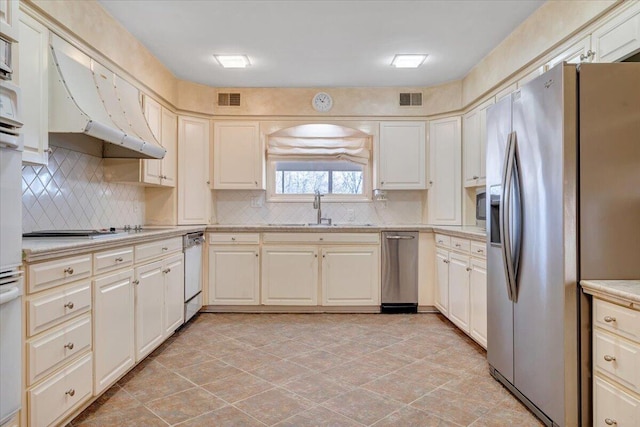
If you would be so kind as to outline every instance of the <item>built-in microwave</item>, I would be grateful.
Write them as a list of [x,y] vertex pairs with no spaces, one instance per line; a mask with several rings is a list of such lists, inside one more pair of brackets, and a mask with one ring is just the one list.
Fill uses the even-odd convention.
[[475,204],[475,210],[476,226],[486,229],[486,190],[484,187],[476,189]]
[[5,80],[11,80],[13,71],[11,65],[11,53],[12,43],[0,37],[0,79]]

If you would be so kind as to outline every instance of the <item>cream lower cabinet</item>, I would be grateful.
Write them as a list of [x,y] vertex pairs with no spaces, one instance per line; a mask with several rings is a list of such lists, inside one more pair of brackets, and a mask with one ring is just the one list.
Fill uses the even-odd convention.
[[462,330],[469,334],[470,296],[469,286],[470,270],[468,256],[452,252],[449,256],[449,309],[448,318]]
[[380,274],[379,251],[378,246],[363,246],[361,247],[329,247],[321,249],[322,259],[322,305],[329,306],[347,306],[380,305]]
[[222,246],[210,245],[208,257],[209,261],[209,288],[208,305],[260,305],[260,250],[258,245],[229,246]]
[[262,269],[262,304],[269,305],[317,305],[318,299],[318,264],[319,248],[311,246],[263,246],[261,259]]
[[135,364],[134,302],[133,268],[122,272],[102,277],[93,281],[94,295],[94,393],[96,395],[104,391]]
[[443,315],[448,316],[449,310],[449,251],[437,247],[436,254],[436,285],[435,306]]
[[136,361],[140,361],[162,342],[164,335],[163,321],[164,311],[163,303],[164,301],[164,286],[163,263],[158,261],[136,268],[135,279],[135,333]]
[[184,323],[184,255],[180,253],[166,259],[163,263],[164,295],[164,312],[163,321],[165,338],[173,334],[174,331]]
[[486,260],[481,259],[471,258],[469,263],[470,269],[469,291],[470,311],[470,317],[469,321],[470,327],[469,334],[484,347],[487,348],[487,281]]

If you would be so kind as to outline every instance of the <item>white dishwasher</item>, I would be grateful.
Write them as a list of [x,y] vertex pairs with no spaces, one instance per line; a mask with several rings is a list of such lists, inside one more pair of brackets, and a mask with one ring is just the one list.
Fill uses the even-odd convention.
[[185,235],[183,242],[185,272],[184,283],[185,289],[184,293],[185,299],[185,323],[195,315],[202,307],[202,276],[203,256],[202,245],[204,241],[204,232],[197,232]]

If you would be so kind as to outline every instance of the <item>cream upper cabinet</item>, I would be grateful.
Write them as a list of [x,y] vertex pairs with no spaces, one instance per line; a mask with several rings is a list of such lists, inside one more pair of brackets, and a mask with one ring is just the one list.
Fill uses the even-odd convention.
[[175,330],[184,323],[184,255],[180,253],[164,260],[162,271],[164,276],[164,314],[163,318],[164,330],[164,336],[167,337],[173,334]]
[[160,144],[167,150],[164,158],[159,160],[149,159],[142,160],[143,164],[142,181],[149,184],[154,184],[169,187],[175,187],[176,183],[177,139],[177,116],[173,113],[148,96],[145,95],[143,99],[144,107],[144,113],[152,133]]
[[[143,99],[144,109],[144,114],[150,129],[158,142],[162,143],[162,106],[157,102],[148,96],[145,95]],[[143,182],[147,183],[161,185],[162,169],[162,164],[163,160],[146,159],[141,161],[143,162]]]
[[470,317],[469,321],[470,335],[485,348],[487,347],[487,283],[486,260],[470,258],[470,277],[469,281],[470,305]]
[[546,63],[546,68],[549,69],[564,61],[571,64],[578,64],[584,62],[593,62],[594,53],[591,46],[591,35],[589,35],[579,40],[561,52],[552,59]]
[[210,122],[206,119],[184,116],[179,116],[178,121],[178,225],[199,224],[208,224],[210,220],[211,204],[210,179]]
[[209,264],[209,283],[208,304],[213,305],[260,305],[260,268],[259,245],[240,245],[234,246],[210,245],[208,250]]
[[[49,32],[47,28],[26,14],[20,13],[19,28],[21,39],[19,46],[18,65],[16,75],[18,84],[21,88],[21,107],[20,111],[24,125],[21,129],[24,142],[24,150],[22,156],[23,162],[44,165],[48,164],[49,147],[48,118],[48,50]],[[13,6],[13,3],[6,0],[0,0],[0,4]]]
[[162,159],[161,172],[162,170],[161,183],[162,185],[168,187],[175,187],[176,185],[177,178],[178,128],[177,115],[163,107],[162,112],[161,138],[163,147],[167,150],[165,157]]
[[488,107],[494,104],[494,100],[490,99],[463,116],[462,133],[463,131],[464,179],[464,187],[471,187],[484,185],[486,176],[486,166],[485,162],[486,148],[486,114]]
[[377,158],[377,188],[384,190],[403,190],[426,189],[426,174],[427,156],[425,130],[425,122],[399,122],[380,122],[379,152]]
[[329,247],[321,249],[322,259],[322,305],[327,306],[376,306],[380,305],[380,266],[378,246],[363,246],[359,247]]
[[457,116],[429,122],[429,175],[428,212],[429,223],[440,225],[460,225],[462,218],[461,153],[461,137],[460,132],[461,118]]
[[592,33],[592,42],[595,53],[595,62],[613,62],[621,60],[635,53],[640,50],[640,2],[628,2],[631,6]]
[[443,249],[439,248],[436,251],[436,285],[435,306],[443,315],[447,316],[449,308],[449,252]]
[[94,295],[94,393],[96,395],[108,388],[135,364],[134,304],[133,268],[125,271],[97,279],[93,281]]
[[258,122],[214,122],[213,155],[213,189],[263,189],[264,159],[264,150],[261,143]]
[[20,32],[18,26],[18,16],[20,15],[19,8],[19,0],[0,0],[0,32],[11,41],[22,41],[20,38]]
[[262,268],[262,304],[269,305],[317,305],[318,299],[318,257],[319,249],[314,246],[263,246],[261,258]]
[[164,337],[164,287],[163,264],[161,260],[153,263],[142,266],[135,269],[135,332],[136,362],[140,361],[161,343]]

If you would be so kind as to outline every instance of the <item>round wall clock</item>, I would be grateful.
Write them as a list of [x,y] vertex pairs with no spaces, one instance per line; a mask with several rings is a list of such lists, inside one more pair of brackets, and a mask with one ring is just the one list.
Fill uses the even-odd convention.
[[314,109],[319,112],[326,112],[331,109],[333,105],[333,101],[330,95],[324,92],[319,92],[313,97],[312,104]]

